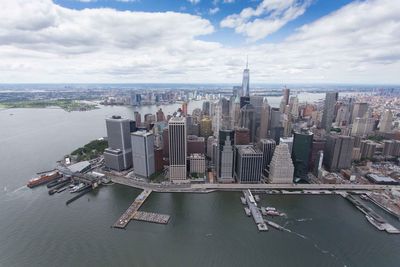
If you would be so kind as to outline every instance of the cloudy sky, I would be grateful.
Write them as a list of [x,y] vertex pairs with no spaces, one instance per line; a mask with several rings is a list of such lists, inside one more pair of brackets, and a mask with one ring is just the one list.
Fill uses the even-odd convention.
[[31,82],[77,83],[84,82],[133,82],[240,83],[243,69],[248,55],[252,83],[347,83],[400,84],[400,0],[367,0],[363,1],[329,0],[179,0],[0,0],[0,83]]

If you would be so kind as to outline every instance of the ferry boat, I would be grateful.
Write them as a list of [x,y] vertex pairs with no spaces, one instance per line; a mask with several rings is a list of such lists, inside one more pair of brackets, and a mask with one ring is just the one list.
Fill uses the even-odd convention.
[[44,174],[39,177],[31,179],[27,184],[28,187],[31,188],[47,183],[52,181],[60,177],[60,175],[58,171],[57,171],[46,174]]

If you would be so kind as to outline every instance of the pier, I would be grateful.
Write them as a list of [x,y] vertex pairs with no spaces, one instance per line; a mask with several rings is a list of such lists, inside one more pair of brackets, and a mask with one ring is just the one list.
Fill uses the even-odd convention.
[[348,195],[344,197],[350,202],[359,210],[363,213],[368,221],[376,228],[381,231],[386,231],[387,233],[394,234],[400,234],[400,231],[396,228],[390,224],[380,216],[373,211],[373,210],[362,203],[358,200],[353,196],[353,195],[349,194]]
[[130,221],[141,206],[150,194],[151,194],[152,190],[143,190],[136,198],[130,206],[113,225],[114,228],[120,228],[124,229]]
[[131,220],[135,220],[148,222],[162,224],[167,224],[170,218],[170,215],[161,214],[150,212],[139,211],[139,209],[153,191],[149,189],[146,189],[140,193],[133,202],[130,206],[113,225],[112,227],[121,229],[125,229],[127,225]]
[[134,215],[132,219],[136,220],[149,222],[154,223],[163,224],[167,224],[170,218],[170,216],[169,215],[161,214],[150,212],[137,211]]
[[259,208],[258,210],[257,204],[250,190],[244,190],[243,193],[247,204],[250,210],[250,212],[260,232],[261,231],[267,231],[268,229],[267,225],[266,225],[264,220],[261,214]]

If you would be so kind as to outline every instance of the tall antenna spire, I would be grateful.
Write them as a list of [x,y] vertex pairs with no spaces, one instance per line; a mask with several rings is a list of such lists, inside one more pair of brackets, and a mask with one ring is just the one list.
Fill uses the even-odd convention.
[[247,54],[246,65],[246,69],[248,69],[248,56]]

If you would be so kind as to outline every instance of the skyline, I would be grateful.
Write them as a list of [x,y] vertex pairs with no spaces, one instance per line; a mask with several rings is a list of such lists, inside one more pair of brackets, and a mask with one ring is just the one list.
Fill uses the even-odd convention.
[[326,83],[351,84],[400,84],[400,78],[396,75],[400,67],[400,50],[397,46],[400,36],[400,3],[386,0],[362,1],[305,1],[292,0],[278,1],[170,1],[157,6],[151,1],[75,0],[61,1],[37,0],[27,3],[23,0],[0,2],[0,15],[3,19],[0,23],[0,47],[2,79],[0,83],[206,83],[229,83],[238,84],[248,56],[252,84],[291,84],[295,83],[314,84]]

